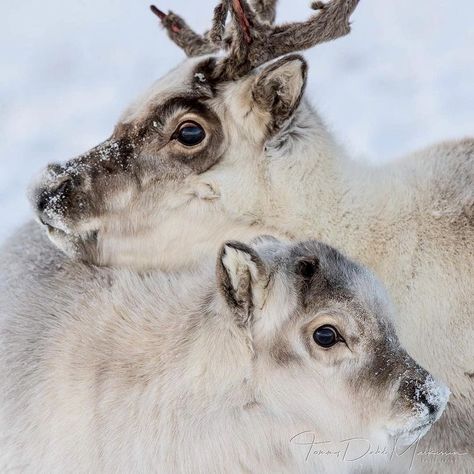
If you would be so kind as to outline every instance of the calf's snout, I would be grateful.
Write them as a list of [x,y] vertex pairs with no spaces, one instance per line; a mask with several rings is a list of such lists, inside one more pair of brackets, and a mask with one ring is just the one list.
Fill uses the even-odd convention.
[[411,413],[402,431],[405,433],[418,433],[422,434],[435,422],[439,419],[446,407],[450,393],[448,387],[436,380],[433,376],[420,368],[417,375],[412,377],[408,377],[401,382],[399,392],[402,399]]
[[446,407],[450,392],[447,386],[440,382],[434,379],[433,375],[429,374],[422,380],[416,381],[413,388],[415,404],[417,404],[419,409],[421,408],[425,417],[429,418],[431,422],[438,420]]

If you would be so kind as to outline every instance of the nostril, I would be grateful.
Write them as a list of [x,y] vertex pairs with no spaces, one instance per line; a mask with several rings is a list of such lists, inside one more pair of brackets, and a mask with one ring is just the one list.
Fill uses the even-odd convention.
[[36,205],[38,210],[42,213],[46,208],[49,202],[50,198],[50,194],[43,191],[38,196]]
[[419,394],[418,401],[422,403],[426,406],[428,410],[430,415],[432,415],[437,412],[437,408],[434,404],[429,401],[427,396],[425,392],[422,392]]
[[67,193],[71,190],[72,186],[72,178],[68,177],[67,177],[59,184],[55,191],[51,193],[56,196],[68,194]]
[[53,186],[49,188],[41,190],[36,199],[36,207],[38,211],[42,213],[50,206],[59,198],[64,197],[72,191],[73,182],[71,177],[65,177],[58,182],[55,187]]

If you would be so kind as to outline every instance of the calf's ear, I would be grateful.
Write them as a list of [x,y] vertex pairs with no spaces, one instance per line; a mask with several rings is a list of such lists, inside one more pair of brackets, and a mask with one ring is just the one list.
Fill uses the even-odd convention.
[[254,309],[262,307],[265,299],[265,290],[268,280],[268,275],[266,267],[264,263],[256,251],[245,244],[235,241],[228,241],[223,246],[220,251],[217,263],[217,277],[219,289],[227,304],[237,317],[239,325],[245,326],[251,323]]
[[269,113],[270,117],[270,122],[268,126],[270,131],[277,131],[293,114],[297,108],[300,102],[305,89],[307,73],[307,64],[303,57],[299,55],[288,55],[269,65],[264,68],[258,73],[254,83],[252,92],[253,98],[256,104],[261,110]]

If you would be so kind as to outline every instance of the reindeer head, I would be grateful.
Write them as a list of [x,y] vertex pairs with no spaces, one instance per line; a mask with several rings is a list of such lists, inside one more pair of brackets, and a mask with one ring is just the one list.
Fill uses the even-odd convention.
[[[160,80],[139,100],[124,113],[110,138],[92,150],[61,165],[50,165],[32,188],[30,196],[39,221],[47,227],[50,238],[69,255],[97,264],[118,264],[140,268],[154,266],[168,267],[187,264],[201,253],[213,250],[230,235],[240,237],[259,221],[263,207],[272,205],[266,192],[265,144],[279,135],[290,122],[300,103],[306,80],[306,63],[302,57],[291,53],[349,33],[348,19],[359,0],[334,0],[326,4],[315,2],[312,7],[318,11],[308,21],[277,26],[272,24],[275,14],[275,0],[254,1],[255,10],[244,0],[224,0],[216,7],[212,30],[201,37],[193,32],[180,17],[172,13],[166,15],[155,7],[151,9],[160,17],[170,36],[190,56],[183,64]],[[225,25],[230,10],[231,22]]]
[[[287,243],[265,235],[247,244],[231,241],[223,246],[217,264],[217,278],[223,303],[230,313],[236,327],[249,350],[254,380],[246,381],[256,393],[256,402],[275,415],[283,414],[301,430],[301,437],[295,431],[295,445],[308,443],[309,434],[315,432],[318,442],[338,442],[353,437],[388,442],[395,437],[399,448],[422,437],[443,412],[449,395],[449,390],[415,362],[400,345],[392,323],[393,311],[385,290],[370,271],[350,260],[333,248],[315,241]],[[313,448],[331,449],[327,444]]]

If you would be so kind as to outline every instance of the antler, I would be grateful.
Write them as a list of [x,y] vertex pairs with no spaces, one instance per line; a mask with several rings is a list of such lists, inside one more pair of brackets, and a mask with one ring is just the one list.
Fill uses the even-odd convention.
[[358,0],[333,0],[328,3],[324,3],[320,1],[313,1],[311,8],[319,12],[305,22],[299,23],[292,23],[275,27],[271,39],[271,44],[268,49],[274,48],[275,57],[294,51],[307,49],[321,43],[329,41],[347,35],[351,30],[349,21],[350,17],[360,1]]
[[[305,22],[298,22],[274,26],[270,23],[274,20],[276,0],[253,0],[255,11],[246,0],[222,0],[215,9],[212,29],[203,36],[197,34],[178,16],[171,12],[166,15],[155,7],[151,7],[153,12],[160,17],[172,40],[182,48],[190,56],[213,53],[225,46],[230,52],[217,63],[215,74],[225,80],[233,80],[243,76],[256,67],[266,62],[291,52],[307,49],[320,43],[332,40],[350,33],[349,19],[360,0],[332,0],[327,3],[316,1],[312,3],[312,8],[318,12]],[[229,10],[232,18],[230,27],[226,32],[225,23]]]
[[[211,30],[201,35],[194,32],[180,16],[171,11],[167,14],[160,10],[154,5],[150,6],[151,11],[159,18],[166,29],[172,41],[176,43],[184,51],[187,56],[192,57],[218,52],[222,47],[222,42],[225,30],[225,23],[229,8],[228,1],[223,1],[217,5],[214,11],[213,26]],[[276,14],[276,6],[277,0],[253,0],[253,6],[256,12],[262,20],[270,23],[274,22]]]
[[[211,40],[210,36],[210,32],[200,35],[194,32],[181,17],[175,14],[171,11],[167,14],[160,10],[155,6],[151,4],[150,9],[159,18],[166,29],[171,40],[176,43],[179,47],[183,49],[187,56],[191,57],[209,54],[219,51],[220,45]],[[227,11],[223,12],[223,19],[220,12],[221,12],[223,5],[219,4],[215,9],[213,25],[220,24],[224,25],[227,14]]]
[[276,14],[276,6],[277,0],[254,0],[252,4],[255,11],[262,20],[273,24],[275,20]]

